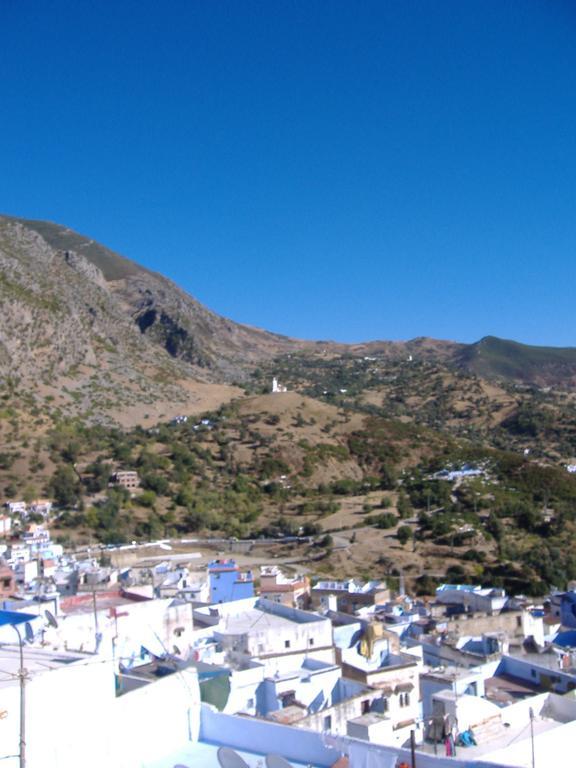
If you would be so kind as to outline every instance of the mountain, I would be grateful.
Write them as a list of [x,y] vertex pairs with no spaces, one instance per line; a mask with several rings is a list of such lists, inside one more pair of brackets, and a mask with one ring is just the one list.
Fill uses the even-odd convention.
[[[232,395],[231,383],[245,379],[251,366],[290,350],[312,348],[315,344],[296,341],[231,321],[213,313],[166,278],[65,227],[53,223],[0,216],[0,298],[3,310],[0,319],[0,375],[57,400],[77,413],[134,410],[135,405],[166,403],[178,409],[178,403],[189,408],[198,400],[199,384],[211,384],[211,395],[221,386],[224,401]],[[198,405],[211,407],[211,398],[201,397]]]
[[473,344],[463,346],[455,356],[455,362],[464,369],[487,379],[500,379],[544,386],[557,386],[572,387],[576,382],[576,348],[559,348],[528,345],[491,336],[488,336]]
[[0,377],[22,393],[33,393],[35,403],[92,421],[111,420],[125,425],[170,417],[182,412],[197,412],[221,405],[257,381],[261,391],[267,383],[256,375],[258,369],[268,377],[293,366],[291,362],[297,356],[301,376],[295,384],[309,387],[314,382],[323,390],[323,371],[332,366],[342,371],[350,360],[379,360],[378,375],[386,377],[387,366],[410,360],[424,362],[488,379],[548,386],[572,387],[576,380],[576,350],[533,347],[490,337],[470,345],[421,337],[407,342],[377,341],[348,345],[327,341],[301,341],[237,323],[213,313],[167,278],[62,225],[0,215]]
[[[19,242],[19,256],[27,261],[34,260],[36,269],[56,268],[58,278],[69,279],[73,272],[82,277],[81,282],[73,277],[76,294],[83,288],[98,292],[102,300],[113,300],[115,310],[141,334],[165,350],[169,356],[199,367],[216,371],[227,377],[241,374],[246,364],[292,348],[295,342],[285,337],[232,322],[210,311],[168,279],[129,260],[90,239],[62,226],[47,222],[19,219],[0,216],[0,224],[4,233],[12,232],[13,243]],[[95,316],[94,295],[77,298],[83,301],[91,316]],[[62,289],[52,283],[50,294]]]

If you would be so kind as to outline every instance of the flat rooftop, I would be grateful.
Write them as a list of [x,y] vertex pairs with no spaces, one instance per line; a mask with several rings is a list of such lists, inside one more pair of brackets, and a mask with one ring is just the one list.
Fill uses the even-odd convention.
[[385,583],[380,581],[358,582],[353,580],[339,581],[329,581],[319,581],[313,588],[313,590],[320,591],[343,592],[351,594],[369,594],[375,591],[383,591],[387,588]]
[[558,674],[574,674],[576,670],[572,667],[568,669],[560,669],[558,663],[559,655],[549,651],[550,652],[536,653],[520,653],[508,654],[512,657],[532,664],[536,667],[542,667],[553,671]]
[[266,679],[272,679],[275,681],[284,681],[303,678],[309,679],[311,674],[338,671],[341,669],[338,665],[322,662],[310,663],[312,660],[306,659],[299,668],[282,673],[275,673],[273,677],[269,676]]
[[277,723],[288,725],[298,722],[308,716],[308,712],[306,708],[296,705],[290,705],[281,709],[270,712],[266,715],[267,719]]
[[369,712],[347,721],[354,724],[369,726],[379,724],[386,721],[390,722],[390,719],[385,716],[385,715],[373,712]]
[[[525,741],[530,742],[529,720],[525,723],[507,727],[502,725],[495,732],[493,736],[482,743],[468,747],[456,746],[456,755],[459,760],[466,760],[466,764],[471,764],[475,760],[481,758],[490,761],[490,755],[513,745]],[[533,723],[535,741],[538,745],[538,737],[547,732],[557,728],[562,725],[557,721],[552,719],[544,719],[536,718]],[[434,754],[434,745],[427,742],[416,751],[423,751],[429,754]],[[444,754],[444,745],[439,743],[436,748],[438,756]],[[537,761],[536,765],[548,766],[553,763]],[[519,764],[506,761],[505,765],[515,766]],[[532,763],[522,762],[518,765],[528,766]],[[503,764],[498,760],[499,765]]]
[[223,635],[230,634],[232,635],[249,633],[252,628],[261,630],[266,627],[277,629],[291,627],[296,623],[301,624],[325,622],[329,619],[312,614],[307,614],[304,618],[295,613],[292,617],[288,618],[281,615],[256,608],[251,608],[237,614],[225,615],[216,632]]
[[[24,666],[30,676],[37,674],[65,667],[71,664],[89,659],[93,660],[94,656],[90,654],[74,653],[63,651],[51,651],[44,648],[36,648],[26,645],[23,649]],[[18,644],[1,644],[0,649],[0,689],[10,687],[18,684],[17,678],[20,667],[20,650]]]
[[[60,605],[61,612],[66,615],[77,614],[93,614],[94,608],[94,600],[92,591],[65,598],[61,600]],[[97,591],[95,593],[96,607],[98,611],[106,610],[125,605],[134,605],[137,601],[123,596],[119,590],[107,591]]]
[[472,667],[470,668],[466,668],[454,666],[445,666],[441,668],[430,668],[428,671],[422,672],[420,676],[429,680],[431,679],[443,682],[451,683],[457,680],[479,677],[479,672]]
[[537,694],[545,691],[541,686],[519,679],[507,674],[500,674],[485,680],[485,698],[501,707],[510,705],[520,700],[532,697]]

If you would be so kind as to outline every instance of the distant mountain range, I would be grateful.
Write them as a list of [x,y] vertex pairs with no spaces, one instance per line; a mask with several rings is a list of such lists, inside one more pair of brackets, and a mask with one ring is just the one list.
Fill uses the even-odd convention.
[[335,356],[339,355],[370,356],[398,359],[412,355],[486,378],[546,386],[571,387],[576,381],[576,349],[534,347],[489,336],[471,345],[421,338],[406,342],[377,341],[353,345],[322,341],[300,341],[234,322],[215,314],[168,279],[121,256],[93,240],[57,224],[0,215],[0,375],[28,391],[59,392],[62,402],[80,413],[98,413],[157,401],[189,403],[198,395],[191,384],[217,385],[243,384],[258,365],[288,354]]

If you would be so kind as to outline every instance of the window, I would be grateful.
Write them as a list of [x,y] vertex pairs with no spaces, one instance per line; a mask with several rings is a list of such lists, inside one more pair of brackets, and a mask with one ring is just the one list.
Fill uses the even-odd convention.
[[370,712],[371,706],[370,700],[363,700],[361,703],[361,710],[362,714],[367,714]]
[[330,731],[331,729],[332,722],[331,717],[332,716],[328,715],[324,717],[323,722],[323,730],[326,731]]
[[534,678],[538,677],[537,676],[536,670],[532,669],[531,670],[531,676]]
[[254,700],[253,698],[249,698],[247,701],[246,705],[247,709],[253,709],[254,707]]
[[466,688],[464,692],[467,696],[468,695],[476,696],[478,692],[477,689],[477,681],[470,683]]
[[280,694],[281,703],[282,709],[289,706],[294,705],[296,700],[295,691],[287,691],[287,692]]
[[285,648],[290,648],[290,642],[289,640],[285,640],[284,644]]
[[309,638],[308,642],[309,646],[313,646],[314,644],[314,640],[313,638]]
[[389,710],[389,702],[388,698],[384,697],[383,698],[382,700],[383,704],[383,710],[384,712],[388,712]]

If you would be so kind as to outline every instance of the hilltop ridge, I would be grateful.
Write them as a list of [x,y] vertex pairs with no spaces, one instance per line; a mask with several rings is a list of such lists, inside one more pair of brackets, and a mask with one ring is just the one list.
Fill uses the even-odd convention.
[[[312,368],[320,361],[378,357],[382,363],[416,359],[488,379],[546,386],[572,387],[576,381],[576,349],[536,347],[488,336],[472,345],[421,337],[406,341],[374,341],[352,344],[294,339],[239,323],[221,316],[206,307],[167,278],[60,224],[0,215],[0,294],[3,310],[0,320],[0,376],[18,382],[23,391],[40,393],[42,397],[51,397],[71,414],[93,419],[140,421],[145,413],[156,419],[182,410],[211,407],[236,395],[240,390],[230,385],[249,386],[259,366],[271,373],[277,363],[291,354],[310,361]],[[210,386],[218,393],[216,399],[207,396]],[[304,373],[301,385],[310,385]]]

